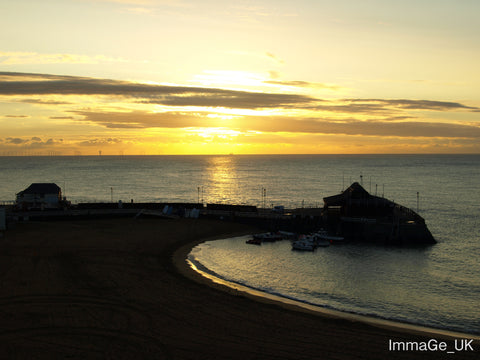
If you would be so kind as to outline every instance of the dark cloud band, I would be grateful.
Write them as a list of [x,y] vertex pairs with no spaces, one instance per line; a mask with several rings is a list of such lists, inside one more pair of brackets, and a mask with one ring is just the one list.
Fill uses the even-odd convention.
[[[366,121],[352,118],[343,120],[313,118],[299,119],[282,116],[252,116],[248,117],[238,117],[228,122],[228,127],[234,130],[246,132],[248,131],[297,133],[341,135],[357,135],[387,137],[462,138],[471,138],[480,139],[480,127],[472,125],[434,122],[421,122],[407,117],[387,118],[380,120],[370,120]],[[115,112],[92,112],[82,111],[75,114],[83,116],[82,120],[98,124],[110,128],[162,128],[223,127],[227,125],[220,121],[207,117],[208,113],[191,113],[170,112],[154,114],[140,111],[119,113]]]
[[301,106],[317,101],[311,97],[293,94],[277,94],[197,87],[156,85],[144,84],[115,80],[50,75],[30,74],[0,72],[0,95],[27,95],[31,96],[40,95],[102,95],[128,97],[142,103],[151,103],[172,106],[194,106],[217,107],[252,109]]

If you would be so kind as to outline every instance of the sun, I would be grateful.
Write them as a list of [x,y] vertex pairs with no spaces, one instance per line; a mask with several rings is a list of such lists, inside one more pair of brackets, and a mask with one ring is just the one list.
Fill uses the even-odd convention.
[[238,89],[258,90],[265,87],[265,82],[266,78],[264,75],[256,73],[244,71],[220,70],[204,70],[203,73],[194,76],[193,82],[198,83],[206,87],[217,87],[233,89]]
[[188,132],[195,135],[205,139],[205,141],[214,141],[219,140],[223,142],[233,142],[241,133],[241,132],[234,130],[226,128],[197,128],[188,130]]

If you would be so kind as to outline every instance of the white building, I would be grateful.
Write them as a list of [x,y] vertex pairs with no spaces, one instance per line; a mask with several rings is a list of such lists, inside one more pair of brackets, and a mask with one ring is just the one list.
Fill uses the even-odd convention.
[[59,208],[62,200],[61,188],[57,185],[53,183],[33,183],[26,189],[16,194],[16,202],[17,206],[23,209],[52,209]]

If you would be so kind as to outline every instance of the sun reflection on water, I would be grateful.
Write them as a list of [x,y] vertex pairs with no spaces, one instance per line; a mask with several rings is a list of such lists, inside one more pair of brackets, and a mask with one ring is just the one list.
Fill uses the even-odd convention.
[[207,169],[207,178],[209,185],[207,201],[222,202],[227,202],[231,201],[237,197],[238,189],[238,181],[236,161],[234,156],[216,156],[209,158]]

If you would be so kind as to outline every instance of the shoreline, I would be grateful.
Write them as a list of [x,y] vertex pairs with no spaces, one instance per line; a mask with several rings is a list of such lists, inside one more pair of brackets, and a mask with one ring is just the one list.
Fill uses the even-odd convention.
[[[211,282],[187,266],[185,259],[191,248],[199,242],[258,231],[251,226],[224,221],[204,219],[170,219],[124,218],[20,223],[14,228],[8,229],[0,240],[0,319],[0,358],[5,359],[165,359],[228,359],[232,360],[331,359],[340,360],[363,359],[375,360],[394,359],[437,359],[445,353],[432,349],[428,351],[393,350],[389,348],[391,342],[428,342],[431,337],[403,330],[379,327],[356,320],[324,315],[312,316],[313,311],[295,309],[272,300],[252,298],[249,294]],[[474,340],[474,351],[456,351],[455,359],[476,359],[480,350],[480,341]],[[454,340],[444,340],[450,349],[454,350]],[[433,341],[443,341],[439,335]]]
[[[185,276],[197,282],[226,292],[235,296],[241,295],[262,303],[272,304],[291,311],[303,312],[315,316],[335,318],[353,322],[359,322],[377,327],[395,331],[404,331],[411,334],[446,339],[471,339],[480,340],[480,335],[467,333],[445,329],[436,328],[410,323],[386,319],[378,317],[346,312],[328,308],[273,294],[216,277],[212,274],[199,269],[188,257],[190,253],[196,246],[205,242],[226,239],[224,238],[211,238],[198,240],[183,246],[174,253],[173,261],[179,272]],[[236,236],[235,234],[228,238]]]

